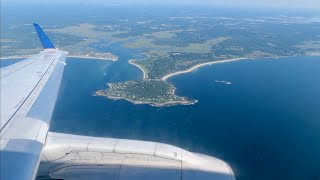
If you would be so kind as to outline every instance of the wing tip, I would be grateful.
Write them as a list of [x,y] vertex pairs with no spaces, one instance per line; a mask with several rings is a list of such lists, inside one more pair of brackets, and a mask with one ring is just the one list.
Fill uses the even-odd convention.
[[44,49],[55,49],[55,47],[48,37],[47,36],[39,25],[40,24],[34,23],[33,24],[33,25],[35,29],[42,44]]

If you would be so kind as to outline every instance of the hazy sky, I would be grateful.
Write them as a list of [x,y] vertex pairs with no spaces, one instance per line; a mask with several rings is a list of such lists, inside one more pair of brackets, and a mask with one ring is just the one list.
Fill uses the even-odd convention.
[[71,4],[101,4],[105,5],[130,4],[143,4],[147,5],[160,4],[168,5],[173,4],[178,4],[213,5],[211,6],[218,5],[244,6],[251,7],[271,7],[294,8],[311,8],[320,9],[320,0],[22,0],[1,0],[1,4],[31,3],[48,4],[53,3],[58,4],[56,3]]

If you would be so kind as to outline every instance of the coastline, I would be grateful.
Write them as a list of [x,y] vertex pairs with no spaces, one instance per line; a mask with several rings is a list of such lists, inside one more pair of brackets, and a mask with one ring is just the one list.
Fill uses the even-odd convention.
[[99,57],[89,56],[83,56],[71,55],[66,56],[68,57],[75,58],[90,59],[104,60],[111,61],[117,61],[118,59],[119,58],[113,59],[103,58]]
[[165,76],[161,78],[162,80],[166,81],[167,79],[180,74],[189,73],[203,66],[211,65],[213,64],[224,63],[236,61],[247,59],[250,59],[248,58],[235,58],[231,59],[221,60],[209,62],[199,64],[192,67],[186,70],[180,71],[165,75]]
[[144,68],[137,64],[133,62],[135,60],[131,59],[128,61],[128,63],[137,67],[143,72],[143,80],[148,78],[146,72],[146,70]]
[[170,106],[177,105],[192,105],[198,102],[197,100],[193,101],[173,101],[162,103],[146,102],[140,101],[136,101],[123,97],[117,97],[105,95],[99,94],[96,91],[95,95],[100,96],[102,96],[112,100],[125,100],[131,103],[136,104],[144,104],[156,107]]
[[[104,92],[104,90],[99,90],[94,93],[94,96],[100,96],[105,97],[112,100],[125,100],[134,104],[145,104],[156,107],[170,106],[175,105],[190,105],[194,104],[198,102],[197,100],[187,100],[183,97],[182,99],[184,100],[180,101],[170,101],[162,103],[157,103],[145,101],[135,101],[131,99],[124,97],[119,97],[107,95]],[[111,83],[107,83],[107,85],[110,87],[108,88],[112,87],[112,85]],[[171,93],[174,94],[176,89],[175,87]]]
[[[146,71],[143,67],[139,66],[140,65],[133,62],[134,61],[137,59],[130,59],[128,62],[128,63],[137,67],[143,72],[143,80],[148,78],[147,75]],[[150,58],[151,57],[148,53],[144,52],[140,54],[147,56],[146,58],[138,59],[141,60],[145,60]]]
[[[253,59],[251,58],[234,58],[230,59],[227,59],[223,60],[213,61],[209,62],[201,63],[190,68],[189,69],[168,74],[161,78],[161,80],[167,81],[166,80],[172,77],[180,74],[189,73],[203,66],[211,65],[213,64],[224,63],[236,61],[248,59]],[[137,67],[143,72],[143,80],[148,78],[146,71],[143,67],[138,64],[135,63],[133,58],[128,61],[128,63]],[[143,53],[146,55],[150,57],[151,56],[146,53]],[[145,59],[147,59],[146,57]]]
[[148,53],[144,52],[140,54],[147,56],[146,58],[140,59],[141,60],[145,60],[150,58],[151,57]]

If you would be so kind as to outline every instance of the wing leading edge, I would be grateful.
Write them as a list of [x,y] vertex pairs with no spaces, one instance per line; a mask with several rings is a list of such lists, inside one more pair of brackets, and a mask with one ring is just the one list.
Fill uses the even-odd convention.
[[34,179],[37,171],[43,146],[45,142],[49,127],[51,118],[55,103],[57,97],[64,68],[67,52],[62,51],[55,49],[52,43],[42,30],[38,24],[33,24],[36,30],[45,50],[32,57],[7,67],[1,68],[1,130],[1,149],[0,153],[1,163],[1,171],[0,179]]

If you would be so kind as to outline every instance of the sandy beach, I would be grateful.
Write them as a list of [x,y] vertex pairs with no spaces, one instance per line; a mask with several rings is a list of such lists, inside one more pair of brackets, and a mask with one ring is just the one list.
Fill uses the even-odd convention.
[[132,59],[128,61],[129,63],[130,64],[131,64],[139,68],[143,73],[143,79],[146,79],[147,77],[147,75],[145,71],[146,71],[146,70],[142,68],[142,67],[135,63],[134,63]]
[[91,59],[104,60],[113,61],[117,61],[118,59],[118,58],[115,60],[106,58],[102,58],[90,56],[81,56],[71,55],[66,56],[69,57],[76,58]]
[[218,61],[208,62],[196,65],[187,70],[175,72],[175,73],[168,74],[161,78],[161,79],[165,81],[169,78],[173,76],[176,76],[177,75],[191,72],[203,66],[210,65],[214,64],[223,63],[231,62],[240,60],[249,59],[247,58],[235,58],[233,59],[229,59]]

